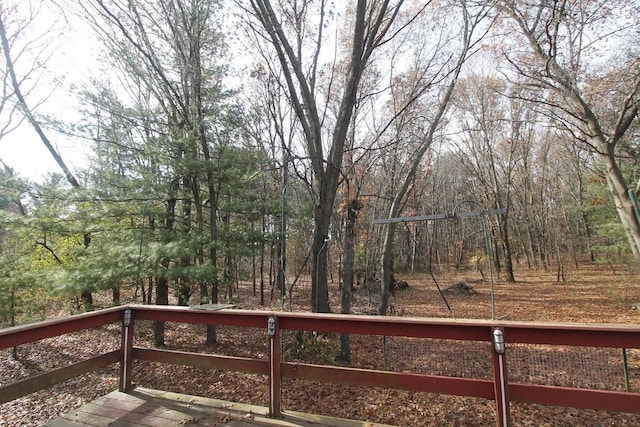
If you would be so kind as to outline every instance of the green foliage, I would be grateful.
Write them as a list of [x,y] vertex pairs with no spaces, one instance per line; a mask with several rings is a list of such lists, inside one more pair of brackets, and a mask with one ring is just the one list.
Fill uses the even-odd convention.
[[605,258],[600,258],[596,261],[603,262],[630,262],[631,252],[626,237],[623,225],[621,224],[609,191],[603,181],[598,179],[592,179],[588,184],[589,197],[587,204],[581,209],[588,217],[594,232],[592,237],[591,248],[594,252],[601,254]]
[[0,323],[6,325],[20,324],[42,319],[44,310],[47,304],[49,287],[47,282],[43,282],[39,270],[33,269],[34,265],[31,261],[29,254],[31,248],[20,239],[4,236],[0,253]]
[[37,234],[33,227],[33,221],[24,216],[30,187],[26,181],[14,175],[13,170],[0,171],[0,179],[3,184],[0,188],[0,323],[6,325],[18,324],[42,318],[42,314],[47,301],[48,282],[42,280],[41,272],[48,267],[49,256],[37,245]]
[[[167,278],[172,286],[189,288],[203,285],[233,286],[236,275],[247,277],[251,271],[239,269],[256,255],[256,248],[270,248],[278,243],[279,180],[272,156],[247,144],[242,109],[232,103],[229,91],[221,85],[225,74],[224,43],[213,22],[217,16],[217,6],[202,1],[172,9],[176,16],[165,15],[156,10],[150,11],[149,20],[127,20],[129,11],[115,14],[129,25],[140,25],[148,28],[126,29],[133,38],[148,31],[159,35],[153,46],[141,45],[159,52],[141,52],[113,25],[104,25],[114,33],[105,32],[108,65],[113,74],[93,81],[76,94],[82,101],[82,121],[75,125],[66,125],[65,132],[82,136],[85,141],[91,141],[91,168],[86,174],[82,189],[69,189],[61,175],[51,175],[45,184],[32,187],[27,197],[17,184],[0,193],[0,210],[8,213],[13,201],[28,198],[29,211],[3,221],[20,248],[13,264],[2,268],[14,270],[13,276],[5,275],[6,283],[2,296],[15,295],[13,289],[26,287],[18,273],[29,273],[36,289],[66,295],[136,285],[149,279]],[[175,32],[171,37],[164,31],[169,23]],[[183,12],[190,19],[179,19]],[[197,14],[198,22],[189,21]],[[202,25],[198,30],[189,25]],[[184,52],[195,53],[185,58]]]

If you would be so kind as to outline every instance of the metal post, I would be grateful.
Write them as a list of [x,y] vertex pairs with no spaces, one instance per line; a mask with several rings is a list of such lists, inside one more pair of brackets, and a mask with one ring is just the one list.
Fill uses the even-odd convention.
[[494,393],[496,405],[496,422],[499,427],[506,427],[510,425],[510,413],[508,391],[508,385],[506,373],[506,361],[505,354],[506,348],[504,336],[504,331],[500,328],[496,328],[492,330],[493,355],[494,375]]
[[286,229],[287,225],[286,214],[286,198],[285,200],[286,191],[290,183],[284,184],[281,194],[281,213],[282,217],[281,222],[281,251],[280,274],[280,282],[281,296],[282,310],[284,311],[285,307],[286,289],[286,282],[285,278],[286,270]]
[[[373,220],[373,224],[385,224],[414,221],[423,221],[444,220],[454,218],[464,218],[474,216],[482,216],[482,221],[485,238],[485,242],[490,276],[491,288],[491,299],[492,319],[495,320],[495,304],[494,283],[492,267],[492,254],[486,216],[496,214],[505,214],[508,210],[505,208],[484,210],[478,202],[471,200],[464,200],[454,205],[453,214],[437,214],[414,216]],[[479,211],[456,213],[457,208],[464,203],[471,203],[482,209]]]
[[122,356],[120,370],[119,392],[128,392],[132,387],[131,377],[133,361],[132,353],[133,349],[133,339],[134,323],[133,314],[131,309],[127,309],[123,311],[122,333],[121,344]]
[[271,316],[268,318],[267,333],[270,343],[269,372],[269,391],[270,395],[269,402],[269,416],[273,418],[282,418],[281,397],[281,347],[280,343],[281,339],[281,333],[276,316]]

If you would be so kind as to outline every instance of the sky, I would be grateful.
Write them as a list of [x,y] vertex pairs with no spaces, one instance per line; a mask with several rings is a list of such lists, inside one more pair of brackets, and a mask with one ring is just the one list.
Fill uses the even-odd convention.
[[[58,15],[56,11],[42,9],[32,26],[33,30],[30,40],[46,34],[51,42],[50,48],[51,56],[46,59],[47,69],[37,81],[37,87],[28,96],[26,101],[30,108],[37,105],[36,114],[53,115],[57,120],[72,121],[76,113],[76,104],[69,90],[70,85],[77,86],[90,75],[93,52],[91,41],[76,18],[68,17],[67,25],[57,24],[63,31],[52,30],[52,24]],[[9,167],[19,176],[41,183],[49,173],[63,173],[31,125],[25,119],[16,130],[0,139],[0,160]],[[70,169],[74,171],[87,166],[87,156],[82,142],[56,133],[45,128],[45,133]],[[35,57],[26,55],[15,62],[16,75],[22,76],[32,68]],[[17,1],[18,14],[27,12],[19,8],[27,6],[29,2]],[[8,33],[11,33],[15,23],[5,19]],[[6,123],[6,116],[0,116],[2,124]]]
[[[0,140],[0,158],[5,165],[13,169],[18,176],[24,177],[36,182],[42,183],[47,175],[51,173],[63,173],[35,131],[28,123],[24,122],[17,130]],[[80,142],[68,140],[62,136],[46,131],[47,135],[69,168],[73,171],[86,167],[88,160]]]

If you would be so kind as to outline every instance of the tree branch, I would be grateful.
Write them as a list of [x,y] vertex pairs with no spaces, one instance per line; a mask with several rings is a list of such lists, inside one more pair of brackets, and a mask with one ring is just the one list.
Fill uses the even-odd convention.
[[0,35],[7,68],[13,86],[13,90],[23,114],[39,136],[41,140],[65,175],[69,183],[75,188],[79,188],[80,184],[65,163],[61,156],[55,149],[35,117],[33,113],[29,108],[23,95],[16,75],[13,61],[11,55],[10,48],[5,25],[0,13]]

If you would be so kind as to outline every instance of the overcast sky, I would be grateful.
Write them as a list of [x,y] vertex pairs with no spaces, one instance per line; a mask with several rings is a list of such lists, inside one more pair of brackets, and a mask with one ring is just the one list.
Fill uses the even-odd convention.
[[[77,19],[72,16],[67,17],[66,25],[61,21],[50,31],[58,13],[42,8],[32,26],[34,30],[33,37],[37,37],[43,34],[53,34],[51,48],[52,55],[47,60],[47,70],[37,82],[38,88],[30,94],[26,101],[31,108],[47,98],[35,111],[39,114],[51,115],[60,120],[73,120],[76,105],[68,87],[72,85],[79,85],[91,75],[94,51],[91,46],[90,36]],[[52,172],[62,173],[53,158],[31,126],[25,120],[20,127],[0,140],[0,159],[20,176],[41,182],[43,177]],[[47,135],[72,171],[86,166],[87,162],[82,143],[48,130]],[[32,68],[33,57],[22,57],[15,64],[16,74],[21,77]],[[29,2],[16,0],[19,10],[28,6]],[[8,20],[5,24],[9,33],[15,30],[12,22]],[[3,124],[7,121],[6,117],[1,117]],[[17,13],[26,13],[23,9]]]

